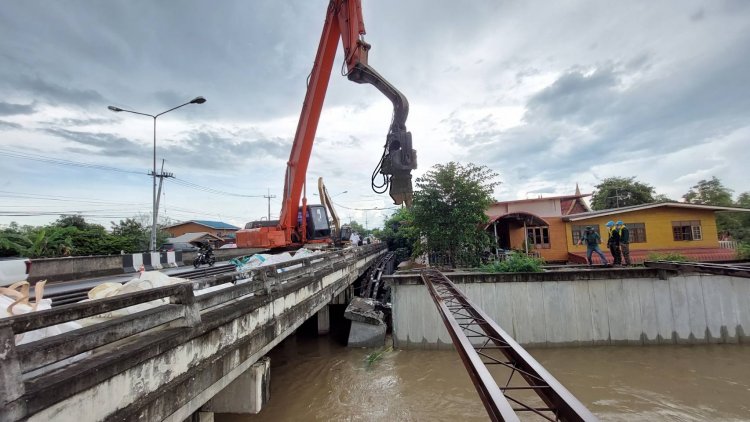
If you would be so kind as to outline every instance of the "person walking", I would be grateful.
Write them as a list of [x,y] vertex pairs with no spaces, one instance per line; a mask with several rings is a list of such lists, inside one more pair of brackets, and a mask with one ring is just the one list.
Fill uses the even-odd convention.
[[605,224],[608,229],[608,240],[607,245],[613,258],[613,266],[621,265],[620,240],[619,236],[619,232],[616,230],[614,221],[609,221]]
[[583,235],[578,242],[579,245],[585,243],[587,247],[587,261],[589,266],[593,265],[592,258],[592,253],[597,253],[601,260],[604,265],[609,265],[606,257],[599,247],[599,243],[601,243],[601,239],[598,233],[593,230],[591,226],[587,226]]
[[621,254],[624,261],[624,265],[629,266],[631,265],[631,260],[629,250],[629,230],[625,224],[622,221],[618,220],[615,226],[619,236]]

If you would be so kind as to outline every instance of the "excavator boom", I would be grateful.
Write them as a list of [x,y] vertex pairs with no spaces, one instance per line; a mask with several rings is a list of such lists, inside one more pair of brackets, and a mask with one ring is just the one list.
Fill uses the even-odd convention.
[[[384,193],[390,185],[390,194],[395,204],[410,206],[412,195],[411,170],[417,168],[416,151],[412,149],[411,133],[406,130],[405,122],[408,115],[408,102],[405,96],[370,66],[367,59],[370,46],[364,40],[365,30],[360,0],[330,0],[328,7],[325,22],[306,93],[286,171],[281,213],[277,227],[256,227],[238,231],[237,236],[238,247],[261,247],[265,248],[284,247],[307,242],[309,230],[307,226],[309,208],[302,194],[306,179],[306,172],[330,77],[339,40],[342,40],[348,79],[355,82],[372,84],[392,101],[394,108],[393,120],[387,135],[383,154],[372,176],[372,186],[377,193]],[[375,181],[380,174],[384,181],[378,185]]]

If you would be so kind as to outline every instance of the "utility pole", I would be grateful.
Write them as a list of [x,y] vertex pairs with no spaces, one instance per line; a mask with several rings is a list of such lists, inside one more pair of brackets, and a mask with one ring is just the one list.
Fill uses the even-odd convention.
[[276,198],[276,196],[274,195],[270,195],[270,188],[268,188],[268,195],[262,196],[268,200],[268,221],[270,221],[270,201],[272,198]]
[[158,193],[155,198],[152,233],[151,240],[152,250],[156,250],[156,231],[160,198],[161,196],[163,182],[164,178],[172,178],[174,177],[173,173],[164,173],[164,164],[165,160],[163,158],[161,167],[160,174],[150,173],[154,177],[154,181],[157,177],[159,178]]

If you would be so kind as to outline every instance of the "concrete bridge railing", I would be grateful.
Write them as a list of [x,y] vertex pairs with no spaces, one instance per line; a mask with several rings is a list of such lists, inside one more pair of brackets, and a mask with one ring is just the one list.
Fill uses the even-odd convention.
[[[190,282],[22,315],[0,320],[0,420],[60,421],[107,420],[184,420],[245,371],[274,346],[343,291],[385,252],[385,245],[369,245],[362,247],[312,256],[254,270],[244,274],[230,273]],[[168,303],[133,314],[15,347],[14,335],[149,302],[168,297]],[[228,282],[236,283],[232,287],[196,296],[193,290]],[[47,366],[74,356],[82,359],[57,369]]]

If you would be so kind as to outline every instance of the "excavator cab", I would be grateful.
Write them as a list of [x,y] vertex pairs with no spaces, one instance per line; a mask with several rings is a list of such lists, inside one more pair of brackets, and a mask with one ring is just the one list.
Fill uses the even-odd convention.
[[[328,215],[324,206],[322,205],[307,205],[306,220],[306,232],[307,242],[312,241],[325,239],[326,241],[330,241],[331,234],[331,230],[328,219]],[[297,227],[301,230],[302,226],[302,212],[303,208],[299,206],[298,215],[298,223]]]

